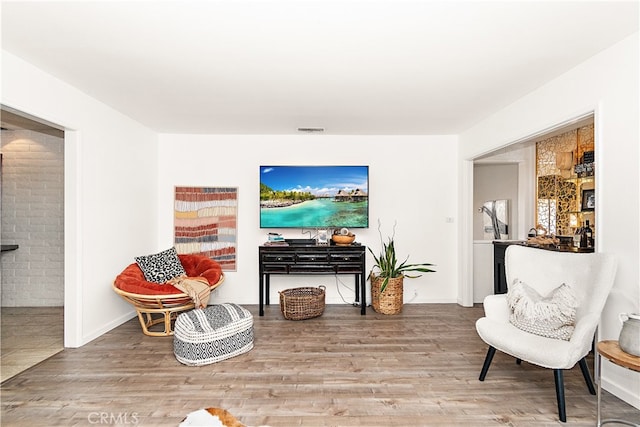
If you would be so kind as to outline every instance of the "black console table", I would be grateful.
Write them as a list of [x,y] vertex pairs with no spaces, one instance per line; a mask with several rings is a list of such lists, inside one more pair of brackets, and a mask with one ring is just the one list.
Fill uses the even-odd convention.
[[547,250],[561,252],[586,253],[594,252],[594,248],[577,248],[568,246],[536,245],[528,244],[526,240],[505,240],[501,241],[493,241],[494,249],[494,294],[503,294],[508,292],[508,286],[506,282],[505,261],[505,256],[508,246],[513,245],[519,245],[531,247],[543,250]]
[[302,275],[353,274],[355,278],[355,301],[360,303],[362,316],[366,314],[366,306],[365,289],[366,281],[365,252],[366,246],[355,244],[344,246],[333,245],[321,246],[315,245],[314,240],[302,239],[291,239],[286,241],[288,246],[270,245],[259,246],[259,296],[260,302],[259,315],[264,316],[264,304],[269,305],[270,275]]
[[494,294],[502,294],[507,293],[507,287],[505,269],[505,257],[507,246],[514,244],[524,244],[524,241],[493,241],[494,251]]

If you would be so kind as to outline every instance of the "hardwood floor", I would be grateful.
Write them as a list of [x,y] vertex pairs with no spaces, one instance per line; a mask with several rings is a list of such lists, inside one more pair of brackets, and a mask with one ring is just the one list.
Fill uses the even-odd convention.
[[0,381],[4,381],[21,372],[63,350],[64,307],[1,307],[0,312],[1,342],[0,351]]
[[[136,318],[78,349],[67,349],[1,384],[2,426],[34,426],[120,424],[156,426],[177,426],[187,413],[206,407],[225,408],[246,425],[293,426],[546,426],[554,425],[594,426],[596,418],[596,397],[589,394],[579,369],[575,368],[565,373],[567,424],[558,421],[553,375],[551,371],[527,364],[517,365],[511,357],[497,353],[484,383],[478,377],[487,348],[477,336],[474,323],[482,314],[482,307],[465,308],[452,304],[410,304],[397,316],[384,316],[367,309],[367,316],[360,316],[358,307],[329,305],[322,317],[301,321],[284,321],[277,305],[266,307],[265,317],[257,317],[258,305],[244,305],[254,314],[255,348],[246,354],[208,366],[188,367],[177,362],[173,354],[172,337],[147,337],[142,334]],[[604,416],[640,420],[640,412],[609,394],[603,393]]]

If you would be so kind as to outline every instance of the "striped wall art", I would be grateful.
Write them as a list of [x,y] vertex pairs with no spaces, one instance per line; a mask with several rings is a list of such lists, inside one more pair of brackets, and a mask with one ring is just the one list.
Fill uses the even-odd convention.
[[189,187],[175,186],[174,216],[174,241],[176,249],[179,254],[202,254],[219,262],[225,271],[236,271],[237,235],[237,215],[238,189],[231,187]]

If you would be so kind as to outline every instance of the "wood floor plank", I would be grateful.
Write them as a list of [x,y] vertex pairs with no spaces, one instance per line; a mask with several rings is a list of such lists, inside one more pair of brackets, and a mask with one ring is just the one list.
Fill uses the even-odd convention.
[[5,380],[33,366],[63,350],[63,307],[1,307],[0,312],[0,327],[1,331],[0,350],[0,382]]
[[[567,424],[558,422],[553,375],[551,371],[524,363],[518,366],[513,358],[497,353],[485,381],[480,383],[478,377],[487,348],[475,333],[475,320],[482,316],[482,307],[465,308],[454,304],[410,304],[397,316],[380,315],[369,309],[366,316],[360,316],[358,309],[347,305],[328,305],[322,317],[301,321],[285,321],[275,305],[267,307],[263,318],[257,315],[258,306],[246,305],[254,316],[255,347],[249,353],[211,365],[190,368],[177,362],[173,354],[172,337],[149,337],[142,334],[135,318],[79,349],[67,349],[1,384],[2,426],[95,425],[96,413],[136,421],[136,425],[177,426],[187,413],[206,407],[218,407],[226,409],[248,426],[495,426],[594,426],[596,417],[596,397],[589,394],[578,367],[565,373]],[[603,409],[616,417],[640,420],[640,412],[606,392],[603,396]]]

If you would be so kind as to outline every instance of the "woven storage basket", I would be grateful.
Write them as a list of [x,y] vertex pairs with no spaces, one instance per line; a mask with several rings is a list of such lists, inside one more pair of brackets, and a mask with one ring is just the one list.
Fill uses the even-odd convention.
[[280,308],[285,319],[290,320],[302,320],[311,318],[321,316],[324,310],[325,304],[325,286],[322,285],[317,288],[310,287],[296,288],[288,289],[280,292]]
[[383,293],[380,293],[380,288],[383,282],[384,278],[379,276],[372,276],[371,285],[372,306],[376,312],[383,314],[397,314],[401,312],[403,304],[403,277],[394,278],[390,278],[388,283]]

